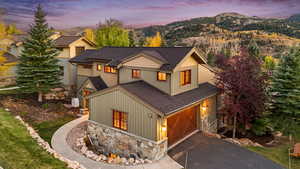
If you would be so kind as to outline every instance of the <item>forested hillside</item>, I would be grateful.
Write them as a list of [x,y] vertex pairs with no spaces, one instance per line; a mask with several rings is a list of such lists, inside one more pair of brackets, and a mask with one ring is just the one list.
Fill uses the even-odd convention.
[[136,29],[137,41],[141,41],[142,38],[149,36],[153,36],[156,32],[160,32],[166,41],[167,46],[197,46],[208,52],[210,51],[216,53],[226,50],[232,55],[238,52],[241,46],[248,44],[251,39],[254,39],[260,47],[263,55],[268,55],[277,56],[288,51],[290,47],[300,45],[300,29],[299,14],[286,19],[269,19],[254,17],[250,17],[234,13],[224,13],[213,17],[201,17],[183,21],[175,22],[165,25],[145,27],[145,28]]

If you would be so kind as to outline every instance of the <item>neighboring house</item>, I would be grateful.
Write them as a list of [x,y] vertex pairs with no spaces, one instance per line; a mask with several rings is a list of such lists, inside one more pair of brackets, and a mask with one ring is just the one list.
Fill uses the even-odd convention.
[[18,58],[10,53],[6,52],[0,56],[0,87],[6,86],[10,85],[15,84],[15,78],[17,66],[18,60]]
[[199,51],[191,47],[139,47],[135,48],[125,47],[105,47],[98,50],[88,50],[76,57],[70,60],[71,64],[77,65],[78,83],[78,94],[82,102],[82,106],[89,109],[88,135],[94,144],[102,151],[127,156],[137,156],[153,160],[157,160],[163,157],[169,149],[199,130],[210,132],[216,132],[217,123],[216,113],[219,106],[219,90],[212,84],[214,75],[207,65],[204,55]]
[[0,61],[0,76],[3,78],[4,77],[8,78],[6,77],[15,77],[16,67],[18,60],[18,58],[10,53],[6,52],[2,55],[4,56],[0,56],[1,57],[3,57],[5,61],[4,62]]
[[7,47],[14,43],[14,41],[10,38],[2,38],[4,39],[0,39],[0,47],[2,48]]
[[88,49],[95,49],[95,44],[84,37],[80,36],[61,36],[54,40],[54,44],[57,49],[60,50],[60,54],[57,56],[60,62],[59,63],[61,66],[62,71],[63,69],[63,75],[62,82],[65,86],[70,87],[75,87],[77,74],[76,73],[76,67],[69,63],[69,59],[74,58],[74,57],[79,55],[83,52]]
[[[59,55],[57,56],[59,60],[59,64],[61,67],[63,73],[62,74],[62,84],[66,86],[67,87],[72,87],[76,85],[76,67],[72,66],[68,61],[72,58],[80,54],[87,49],[95,49],[95,44],[92,42],[81,36],[65,36],[60,34],[62,33],[58,32],[53,32],[51,36],[50,35],[50,39],[54,40],[54,44],[56,48],[60,51]],[[23,35],[16,38],[15,44],[14,42],[10,47],[10,48],[9,52],[18,57],[20,56],[23,49],[24,49],[23,44],[24,38],[26,38],[27,37]]]

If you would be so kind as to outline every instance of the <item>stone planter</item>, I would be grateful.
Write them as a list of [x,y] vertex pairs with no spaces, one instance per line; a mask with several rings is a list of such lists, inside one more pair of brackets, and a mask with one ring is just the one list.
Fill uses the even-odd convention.
[[155,161],[160,159],[166,155],[167,149],[167,140],[164,140],[157,142],[140,137],[120,130],[104,125],[92,121],[88,121],[87,133],[91,140],[93,144],[99,152],[105,154],[111,153],[119,155],[120,157],[140,159],[147,159]]

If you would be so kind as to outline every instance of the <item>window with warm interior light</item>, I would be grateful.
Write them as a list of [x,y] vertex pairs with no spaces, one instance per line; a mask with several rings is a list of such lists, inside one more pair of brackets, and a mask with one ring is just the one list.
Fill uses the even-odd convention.
[[125,130],[125,132],[128,128],[128,113],[123,112],[115,110],[113,110],[113,127],[123,130]]
[[162,81],[166,81],[167,79],[167,74],[164,72],[157,72],[157,80]]
[[104,72],[111,73],[116,73],[116,69],[110,66],[104,66]]
[[132,69],[132,78],[140,78],[141,74],[141,71],[138,69]]
[[99,71],[101,71],[102,67],[101,64],[97,64],[96,70],[97,69]]
[[187,70],[185,71],[181,71],[180,74],[180,85],[183,86],[189,84],[191,84],[191,70]]

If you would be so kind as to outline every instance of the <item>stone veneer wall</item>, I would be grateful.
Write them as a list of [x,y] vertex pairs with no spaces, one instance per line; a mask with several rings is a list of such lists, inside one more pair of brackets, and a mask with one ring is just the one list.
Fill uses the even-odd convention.
[[157,142],[140,137],[108,126],[91,121],[88,121],[87,133],[95,146],[96,146],[97,150],[103,153],[113,153],[119,155],[123,157],[132,157],[153,160],[158,160],[165,156],[167,151],[167,139]]

